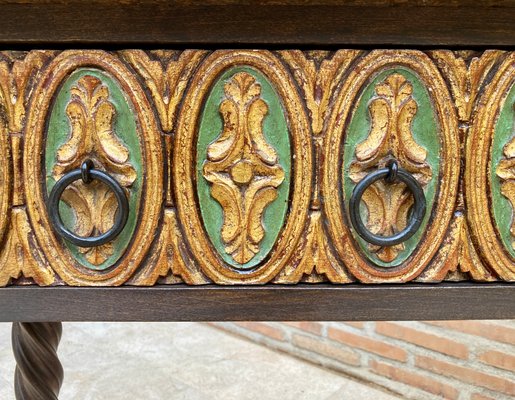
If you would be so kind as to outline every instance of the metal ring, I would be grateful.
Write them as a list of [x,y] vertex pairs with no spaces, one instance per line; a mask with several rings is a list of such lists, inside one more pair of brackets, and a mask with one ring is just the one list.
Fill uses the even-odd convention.
[[356,231],[363,239],[372,244],[384,247],[396,245],[409,239],[419,228],[422,222],[426,212],[426,202],[423,190],[417,180],[408,172],[398,166],[395,177],[397,181],[405,183],[412,193],[414,198],[414,202],[411,214],[407,226],[401,231],[391,236],[387,237],[381,236],[374,234],[368,230],[362,220],[359,208],[363,194],[367,188],[380,179],[388,177],[391,173],[391,168],[382,168],[369,174],[356,185],[351,196],[349,204],[349,212],[351,221],[353,226]]
[[93,247],[102,245],[113,240],[118,236],[125,226],[128,219],[129,209],[129,205],[127,197],[123,189],[113,177],[102,171],[91,168],[88,175],[89,181],[96,179],[106,184],[114,193],[117,200],[118,206],[113,226],[107,232],[95,237],[82,237],[75,234],[65,227],[59,212],[59,205],[62,194],[67,187],[72,183],[84,177],[86,161],[81,168],[72,170],[59,179],[53,187],[48,199],[47,205],[51,222],[56,231],[66,240],[80,247]]

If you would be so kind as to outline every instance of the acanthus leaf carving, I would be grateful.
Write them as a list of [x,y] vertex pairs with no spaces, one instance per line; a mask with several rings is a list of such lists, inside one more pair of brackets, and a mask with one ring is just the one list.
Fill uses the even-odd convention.
[[31,84],[36,77],[40,74],[43,69],[45,64],[56,53],[53,51],[47,51],[36,50],[28,52],[0,52],[0,123],[5,126],[10,136],[11,148],[11,153],[13,164],[13,205],[21,205],[25,203],[22,186],[22,139],[21,137],[25,122],[26,110],[31,91]]
[[325,121],[330,104],[331,98],[335,90],[343,75],[353,60],[355,60],[362,52],[358,50],[341,50],[337,51],[329,57],[330,52],[324,51],[313,51],[305,53],[299,50],[285,50],[279,52],[280,56],[289,64],[296,80],[299,84],[304,94],[305,101],[310,113],[312,129],[315,136],[321,135],[323,131]]
[[196,68],[207,52],[202,50],[186,50],[181,52],[158,50],[150,52],[162,61],[152,59],[146,52],[139,50],[126,50],[121,53],[123,57],[127,59],[144,79],[151,93],[160,118],[162,129],[166,132],[171,132],[173,128],[176,113],[178,105],[187,86],[189,80]]
[[[449,276],[453,275],[469,276],[473,279],[479,281],[493,281],[497,280],[496,274],[488,269],[483,263],[472,242],[467,221],[464,214],[458,210],[455,215],[446,238],[442,244],[441,249],[431,264],[416,280],[419,282],[439,282],[448,279]],[[441,254],[447,254],[443,258]]]
[[241,72],[234,75],[224,86],[226,98],[222,102],[219,109],[224,123],[223,130],[217,140],[208,146],[207,159],[203,168],[203,176],[211,185],[211,194],[222,206],[224,214],[221,236],[225,246],[225,250],[237,263],[244,264],[251,260],[259,251],[259,246],[265,235],[262,219],[265,208],[278,197],[276,188],[283,182],[286,173],[278,163],[277,153],[267,142],[263,134],[262,127],[264,118],[268,112],[268,106],[261,97],[261,86],[251,74]]
[[[410,126],[419,107],[412,96],[413,86],[402,74],[394,73],[375,86],[376,96],[372,98],[369,107],[371,122],[370,130],[365,140],[356,146],[355,159],[351,164],[349,170],[349,177],[353,182],[358,183],[372,170],[378,167],[384,167],[390,160],[395,159],[399,165],[413,175],[423,188],[431,180],[432,174],[431,166],[426,162],[427,151],[416,142]],[[402,230],[406,225],[409,211],[414,199],[404,183],[388,184],[382,181],[377,181],[365,192],[362,199],[368,211],[367,226],[370,231],[376,234],[384,236],[390,236]],[[376,253],[377,257],[384,262],[393,262],[404,248],[404,243],[393,246],[385,247],[369,245],[370,250]]]
[[[116,113],[116,109],[109,99],[109,89],[96,77],[87,74],[79,80],[71,90],[71,99],[66,108],[66,113],[70,123],[71,131],[69,138],[57,151],[57,160],[52,172],[53,176],[56,181],[62,177],[68,171],[79,168],[84,160],[91,159],[94,163],[96,168],[100,168],[109,172],[127,192],[137,178],[136,171],[129,161],[129,151],[125,145],[118,137],[114,129],[114,121]],[[76,216],[74,230],[79,236],[94,236],[104,233],[109,230],[114,222],[117,205],[114,194],[107,186],[96,180],[87,184],[77,181],[70,185],[63,194],[62,200],[72,208]],[[112,255],[114,250],[112,242],[103,245],[89,248],[78,248],[92,265],[100,265]]]
[[36,240],[31,228],[25,209],[20,207],[14,207],[11,212],[10,222],[8,232],[0,252],[0,287],[5,286],[9,283],[11,279],[17,279],[22,276],[33,279],[35,283],[41,286],[47,286],[55,283],[56,277],[53,271],[46,261],[43,253],[39,250],[39,246],[35,244]]
[[273,281],[275,283],[288,284],[311,281],[313,282],[327,280],[334,283],[349,283],[354,281],[354,280],[335,256],[328,242],[328,238],[324,230],[323,225],[322,212],[319,210],[315,210],[310,213],[308,229],[305,236],[299,246],[302,250],[298,252],[296,256],[280,273]]
[[[42,69],[44,65],[52,56],[55,53],[51,51],[41,51],[35,50],[27,53],[22,57],[16,57],[15,52],[4,52],[0,53],[7,58],[4,62],[0,57],[0,104],[5,104],[6,108],[6,116],[8,121],[9,131],[15,133],[22,133],[26,111],[27,99],[30,89],[29,83]],[[0,111],[0,119],[5,116]]]
[[460,121],[469,122],[475,102],[482,86],[487,78],[489,73],[504,53],[503,51],[497,50],[488,50],[480,55],[473,54],[473,52],[465,51],[454,52],[449,50],[432,50],[429,54],[439,69],[443,72],[450,84],[450,88],[454,98]]
[[158,239],[156,249],[151,254],[145,266],[133,277],[125,284],[139,286],[151,286],[163,280],[166,284],[186,282],[186,284],[197,285],[207,284],[211,282],[202,272],[198,265],[189,254],[181,234],[178,224],[176,210],[171,208],[166,208],[164,212],[164,218],[162,230]]

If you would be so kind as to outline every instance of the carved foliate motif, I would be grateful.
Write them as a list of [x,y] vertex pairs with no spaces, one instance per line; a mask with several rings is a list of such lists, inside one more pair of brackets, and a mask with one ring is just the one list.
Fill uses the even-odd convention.
[[[389,160],[393,159],[397,160],[400,166],[415,176],[423,188],[428,183],[432,176],[431,166],[426,162],[427,151],[415,141],[411,127],[412,122],[418,108],[417,103],[412,96],[413,86],[403,75],[395,73],[390,75],[382,82],[376,85],[375,90],[376,95],[368,105],[371,121],[371,126],[367,138],[357,145],[355,152],[355,160],[351,163],[349,172],[351,180],[356,183],[360,181],[373,170],[379,167],[384,167]],[[390,236],[405,228],[408,218],[408,213],[413,203],[413,198],[409,190],[403,182],[388,184],[381,180],[374,183],[362,196],[368,212],[367,227],[371,232],[384,236]],[[404,248],[404,243],[389,247],[384,247],[369,245],[370,249],[375,252],[379,259],[386,262],[392,262]]]
[[220,105],[219,111],[223,119],[223,130],[217,140],[208,147],[207,160],[203,168],[203,177],[211,183],[211,194],[222,206],[224,213],[224,220],[221,232],[222,239],[225,245],[225,250],[237,263],[244,264],[251,260],[259,251],[259,246],[265,235],[265,231],[262,222],[262,217],[266,207],[277,198],[277,187],[284,181],[285,173],[279,164],[276,151],[266,140],[263,134],[263,121],[268,112],[268,106],[261,97],[261,86],[252,75],[242,71],[234,75],[224,86],[225,98]]
[[[118,137],[114,129],[114,123],[116,112],[115,106],[109,101],[109,89],[97,77],[86,75],[79,80],[76,86],[71,88],[71,100],[66,108],[66,114],[69,120],[71,131],[68,141],[59,148],[57,154],[57,161],[52,172],[56,181],[62,177],[65,173],[78,168],[85,159],[93,159],[96,168],[100,168],[109,172],[123,188],[130,188],[137,176],[134,168],[129,161],[129,150]],[[81,236],[97,236],[104,233],[112,227],[117,208],[117,204],[114,193],[104,184],[95,180],[87,184],[77,180],[67,188],[63,194],[62,200],[72,208],[75,214],[75,222],[74,231]],[[78,249],[92,265],[99,265],[106,261],[113,253],[113,244],[111,242],[101,246]]]
[[[138,50],[104,51],[86,49],[70,51],[0,51],[0,216],[0,285],[148,286],[158,284],[223,284],[370,283],[439,282],[443,280],[515,281],[515,74],[515,53],[507,51],[325,50]],[[90,252],[65,242],[52,227],[46,202],[55,182],[87,158],[122,184],[131,202],[128,226],[112,244]],[[354,187],[365,175],[386,165],[393,157],[422,184],[428,209],[422,227],[403,245],[390,248],[371,248],[352,231],[346,208]],[[64,195],[61,214],[67,227],[82,236],[94,236],[110,228],[117,208],[111,194],[96,181],[87,186],[77,181]],[[378,182],[363,197],[362,216],[371,231],[386,236],[404,228],[412,201],[403,185]]]

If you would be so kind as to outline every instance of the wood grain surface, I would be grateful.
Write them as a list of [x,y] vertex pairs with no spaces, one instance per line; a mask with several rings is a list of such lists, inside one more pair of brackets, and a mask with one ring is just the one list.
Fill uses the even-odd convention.
[[371,286],[355,285],[340,287],[333,285],[314,285],[247,287],[226,287],[214,286],[194,287],[182,285],[178,286],[159,286],[151,288],[48,288],[28,287],[6,288],[0,290],[0,321],[171,321],[304,320],[332,321],[341,320],[432,320],[461,319],[515,319],[515,286],[508,284],[445,283],[437,285],[424,284]]
[[[380,47],[403,46],[433,47],[444,46],[474,46],[508,47],[514,45],[515,27],[513,23],[515,12],[512,1],[488,2],[453,2],[451,7],[412,6],[404,3],[377,1],[371,3],[356,0],[351,6],[337,5],[332,2],[274,2],[257,5],[246,2],[225,2],[221,5],[203,5],[198,2],[106,2],[33,2],[0,2],[1,23],[0,44],[6,46],[37,47],[77,47],[94,46],[106,48],[110,46],[161,47],[172,45],[176,47],[211,46],[239,47],[252,45],[275,46],[317,46],[326,47],[371,46]],[[440,5],[447,2],[435,2]]]

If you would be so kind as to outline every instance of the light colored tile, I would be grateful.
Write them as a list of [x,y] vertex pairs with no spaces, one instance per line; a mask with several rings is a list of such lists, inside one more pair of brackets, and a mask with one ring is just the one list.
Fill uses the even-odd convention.
[[[65,372],[65,379],[59,400],[167,399],[174,400],[265,400],[269,399],[294,400],[325,400],[373,398],[377,400],[394,400],[391,396],[345,377],[198,323],[65,323],[59,351]],[[0,399],[14,399],[12,383],[14,370],[14,361],[10,346],[10,324],[0,323]],[[352,397],[355,393],[367,393],[367,397]]]

